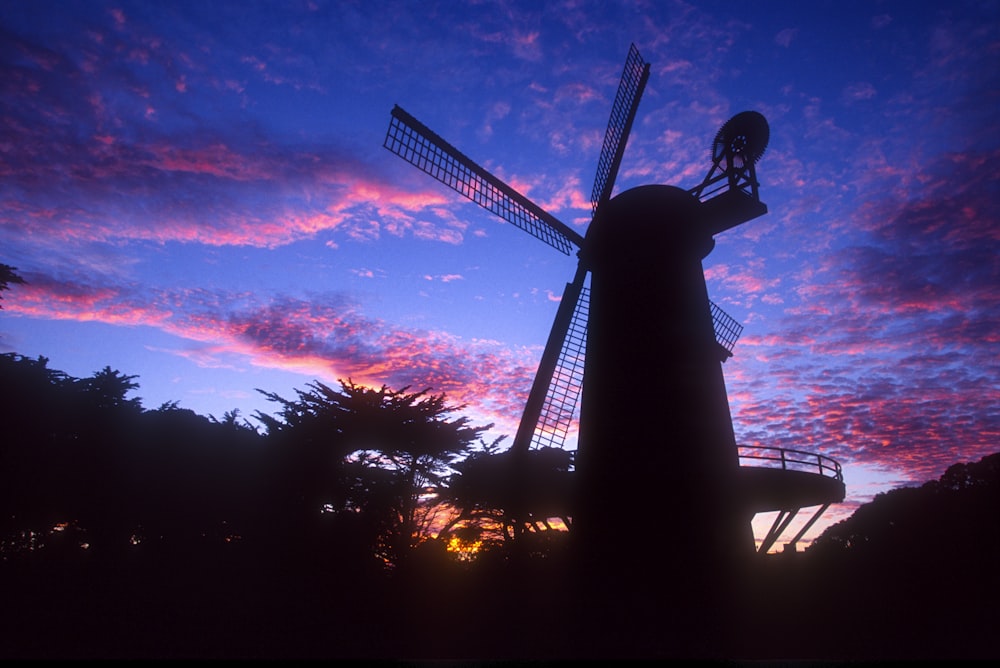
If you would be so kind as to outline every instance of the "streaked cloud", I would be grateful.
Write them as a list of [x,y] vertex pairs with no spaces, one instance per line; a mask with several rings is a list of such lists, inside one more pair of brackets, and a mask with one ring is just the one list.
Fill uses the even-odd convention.
[[441,331],[403,329],[364,315],[358,304],[342,294],[313,294],[307,299],[282,295],[263,302],[249,294],[226,294],[205,290],[178,292],[150,292],[127,287],[111,288],[55,281],[32,274],[27,285],[19,287],[16,303],[4,306],[8,315],[132,326],[152,326],[191,342],[191,346],[173,352],[205,368],[231,367],[233,355],[251,365],[295,372],[330,381],[349,378],[362,384],[425,387],[448,394],[453,401],[474,406],[474,412],[509,430],[515,424],[531,382],[537,350],[513,350],[493,340],[463,340]]

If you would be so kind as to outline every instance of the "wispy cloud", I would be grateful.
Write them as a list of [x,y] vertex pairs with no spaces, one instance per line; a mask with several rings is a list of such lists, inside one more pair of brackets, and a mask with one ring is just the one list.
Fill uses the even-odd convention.
[[778,32],[775,36],[774,40],[777,45],[788,48],[795,39],[799,32],[797,28],[787,28]]
[[858,82],[847,86],[842,93],[846,102],[852,102],[864,100],[868,100],[873,98],[878,94],[875,88],[870,82]]
[[90,286],[53,280],[33,274],[27,285],[19,287],[16,303],[4,307],[9,316],[102,322],[107,324],[152,326],[197,344],[177,353],[204,367],[227,367],[233,354],[251,365],[297,372],[330,381],[345,378],[370,385],[417,386],[447,393],[454,402],[474,405],[476,413],[510,430],[516,423],[534,371],[535,350],[512,350],[495,341],[461,339],[440,331],[403,329],[364,315],[358,305],[342,294],[313,294],[309,299],[281,296],[263,302],[248,294],[226,294],[205,290],[163,292]]

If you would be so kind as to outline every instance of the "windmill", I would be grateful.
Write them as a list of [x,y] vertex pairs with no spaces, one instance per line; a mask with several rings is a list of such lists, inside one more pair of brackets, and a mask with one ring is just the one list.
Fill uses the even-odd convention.
[[619,531],[645,531],[649,520],[634,512],[625,518],[620,508],[680,508],[681,520],[674,522],[675,540],[721,559],[753,546],[750,518],[738,480],[739,458],[721,368],[743,328],[708,298],[701,261],[715,246],[714,236],[768,212],[760,200],[755,165],[766,149],[770,130],[762,114],[746,110],[727,121],[713,138],[710,168],[701,183],[687,190],[667,185],[640,186],[611,197],[615,181],[650,69],[633,44],[628,54],[606,132],[592,192],[593,218],[584,236],[500,180],[398,106],[394,107],[383,146],[442,183],[566,255],[577,252],[579,266],[563,294],[510,452],[515,456],[537,447],[563,447],[581,394],[574,529],[598,553],[607,536]]

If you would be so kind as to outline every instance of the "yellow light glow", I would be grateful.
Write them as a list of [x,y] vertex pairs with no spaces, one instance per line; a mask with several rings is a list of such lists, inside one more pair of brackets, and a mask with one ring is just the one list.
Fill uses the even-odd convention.
[[452,536],[449,540],[446,548],[448,552],[453,554],[461,561],[471,561],[481,549],[483,543],[481,540],[471,541],[464,541],[457,536]]

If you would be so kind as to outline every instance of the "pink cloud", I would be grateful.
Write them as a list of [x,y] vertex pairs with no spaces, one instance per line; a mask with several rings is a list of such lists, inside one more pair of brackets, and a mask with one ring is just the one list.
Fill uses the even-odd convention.
[[501,101],[493,104],[488,110],[482,126],[479,133],[481,139],[489,139],[493,134],[493,123],[499,120],[506,118],[509,114],[511,110],[511,106],[509,102]]
[[496,342],[481,340],[466,341],[443,332],[395,328],[363,315],[356,305],[337,295],[320,296],[309,301],[283,296],[261,303],[250,295],[226,295],[204,291],[136,293],[122,288],[97,288],[31,275],[27,285],[18,287],[17,299],[5,304],[5,313],[15,316],[150,326],[201,345],[177,353],[207,368],[231,364],[233,354],[255,366],[291,371],[330,381],[348,377],[362,384],[425,387],[447,393],[454,402],[473,405],[480,418],[495,421],[508,431],[514,428],[534,372],[535,351],[508,349]]
[[437,276],[427,275],[423,276],[424,279],[428,281],[440,281],[445,283],[452,282],[458,280],[464,280],[464,276],[457,274],[446,274],[442,275],[435,275]]
[[116,288],[93,288],[79,284],[56,281],[43,276],[30,274],[26,284],[18,287],[17,303],[4,306],[6,311],[27,317],[86,322],[93,321],[116,325],[161,325],[170,319],[172,312],[168,309],[161,307],[133,305],[128,302],[126,293]]
[[[555,191],[552,196],[539,203],[544,210],[552,212],[560,212],[568,209],[590,211],[591,207],[590,195],[583,192],[579,177],[574,176],[565,180],[562,186]],[[590,219],[588,216],[584,218],[588,223]]]
[[678,59],[674,60],[668,60],[658,66],[658,73],[667,74],[690,71],[694,66],[690,61],[682,59]]
[[893,20],[891,15],[886,14],[883,14],[872,17],[871,22],[872,27],[876,29],[882,28],[890,24]]
[[[800,274],[799,303],[785,307],[786,318],[767,335],[746,332],[726,369],[740,442],[817,450],[848,462],[876,466],[915,483],[936,477],[952,462],[980,458],[996,449],[1000,415],[988,388],[996,384],[996,368],[983,364],[989,345],[998,339],[993,326],[1000,308],[1000,266],[995,228],[989,221],[990,186],[980,168],[982,157],[961,155],[924,165],[918,175],[921,189],[895,191],[856,212],[853,225],[867,232],[867,237],[852,236],[854,245],[828,251],[821,261]],[[710,269],[710,278],[717,282],[731,280],[731,269],[720,266]]]
[[143,147],[150,156],[146,164],[158,170],[170,172],[184,172],[209,175],[238,181],[255,180],[269,180],[277,176],[273,171],[274,165],[269,165],[254,155],[238,154],[221,142],[191,149],[162,144]]
[[877,95],[877,91],[871,83],[867,82],[859,82],[847,86],[843,91],[842,95],[847,102],[851,102],[863,100],[868,100],[873,98]]
[[775,43],[783,47],[789,47],[794,39],[797,37],[799,30],[796,28],[786,28],[777,33],[774,39]]
[[[350,239],[373,240],[385,233],[457,244],[462,242],[466,224],[455,216],[446,192],[427,182],[425,190],[412,191],[385,182],[355,160],[285,150],[274,146],[257,146],[250,152],[219,140],[191,147],[160,142],[142,145],[130,144],[115,134],[96,134],[91,143],[75,146],[63,144],[45,150],[46,139],[20,144],[21,167],[10,174],[32,196],[0,203],[0,220],[5,218],[18,227],[24,227],[24,212],[47,219],[52,238],[71,240],[149,239],[162,242],[174,240],[219,245],[247,245],[273,247],[338,229]],[[50,192],[45,185],[57,181],[65,186]],[[132,192],[136,197],[122,198],[120,194]],[[155,183],[164,183],[162,188],[149,189]]]
[[607,98],[589,85],[576,82],[559,87],[555,92],[555,101],[558,103],[566,101],[580,105],[597,101],[603,101]]

